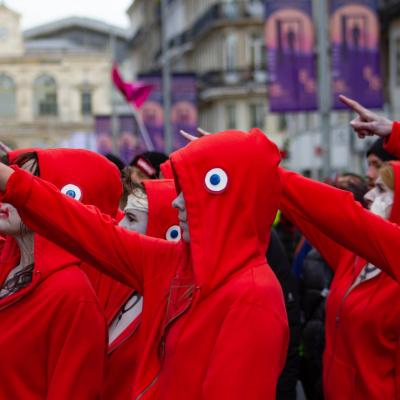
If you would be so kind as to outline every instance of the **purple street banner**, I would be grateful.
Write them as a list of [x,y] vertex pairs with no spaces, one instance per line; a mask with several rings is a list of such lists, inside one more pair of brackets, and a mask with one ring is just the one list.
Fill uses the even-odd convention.
[[138,79],[153,86],[153,89],[146,101],[139,109],[139,114],[147,130],[155,150],[163,152],[165,148],[164,137],[164,119],[163,98],[162,79],[159,73],[153,74],[145,74],[139,75]]
[[[136,155],[146,150],[142,139],[139,134],[137,124],[133,115],[122,115],[118,117],[118,124],[119,130],[117,142],[118,156],[125,164],[129,164]],[[110,116],[96,116],[95,121],[95,125],[96,147],[98,152],[102,154],[113,153],[112,123]]]
[[317,109],[316,59],[314,52],[315,42],[314,25],[312,19],[312,9],[311,0],[266,0],[265,13],[266,17],[265,28],[265,40],[267,51],[267,61],[269,81],[268,93],[271,112],[310,111]]
[[173,133],[173,146],[175,150],[186,145],[188,141],[180,135],[180,130],[195,133],[197,129],[198,125],[197,96],[197,87],[195,74],[187,73],[183,74],[174,74],[172,82],[172,98],[171,121]]
[[113,152],[113,144],[111,124],[111,120],[110,116],[95,116],[95,129],[96,143],[97,151],[103,155],[109,153]]
[[380,28],[377,13],[378,2],[374,0],[360,0],[356,1],[344,0],[332,0],[330,12],[330,26],[332,49],[332,62],[333,108],[338,109],[347,108],[337,99],[340,93],[361,102],[366,108],[382,108],[383,102],[382,81],[380,67],[379,36]]
[[[191,132],[196,132],[198,124],[197,98],[196,75],[191,73],[175,73],[172,77],[171,110],[171,121],[173,137],[173,149],[177,149],[183,146],[187,143],[178,132],[182,129]],[[165,151],[164,128],[164,114],[163,103],[162,78],[160,74],[142,74],[137,79],[153,86],[153,90],[147,100],[139,110],[142,120],[147,129],[152,142],[156,151]]]
[[119,156],[122,161],[127,165],[131,162],[136,155],[146,150],[143,140],[139,132],[137,124],[135,118],[131,115],[123,116],[119,116],[119,125],[118,148]]

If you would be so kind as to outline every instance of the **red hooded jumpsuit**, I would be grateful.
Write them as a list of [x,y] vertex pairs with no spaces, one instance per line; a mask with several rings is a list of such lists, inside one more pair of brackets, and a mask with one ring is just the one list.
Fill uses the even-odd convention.
[[[120,318],[122,312],[129,309],[131,321],[127,327],[118,334],[109,346],[107,358],[103,400],[131,400],[133,391],[133,383],[136,365],[141,353],[141,346],[135,333],[140,324],[143,298],[135,290],[112,279],[101,273],[99,293],[100,301],[105,307],[105,312],[109,327],[115,320]],[[180,240],[180,228],[178,224],[178,217],[177,210],[172,207],[172,202],[177,195],[173,180],[149,180],[143,182],[145,187],[148,200],[148,221],[146,235],[173,241]]]
[[[62,196],[48,184],[20,170],[10,176],[4,199],[16,205],[27,224],[84,259],[138,290],[145,298],[141,324],[138,331],[142,352],[137,368],[133,399],[208,399],[275,399],[276,382],[285,362],[288,339],[287,321],[281,288],[270,268],[266,265],[265,254],[269,239],[269,230],[275,217],[280,193],[280,184],[278,174],[279,152],[261,131],[255,130],[248,134],[236,130],[204,137],[170,156],[178,185],[185,197],[190,233],[190,244],[175,244],[145,236],[116,227],[110,218]],[[62,217],[66,212],[68,219]]]
[[[0,399],[15,400],[96,400],[101,398],[106,347],[106,330],[105,321],[93,290],[86,276],[79,268],[81,264],[78,259],[42,237],[34,235],[34,268],[32,282],[26,287],[0,300],[0,352],[1,356],[0,371]],[[121,187],[118,172],[106,159],[93,153],[78,150],[47,150],[38,152],[40,174],[42,178],[52,183],[51,187],[62,197],[60,189],[78,197],[80,192],[82,202],[95,205],[112,216],[117,210]],[[0,282],[4,281],[8,274],[19,262],[19,249],[14,239],[8,237],[0,259]],[[58,216],[68,224],[74,225],[65,209]],[[103,185],[109,189],[109,193],[100,197]],[[44,202],[43,206],[52,214],[51,208]]]

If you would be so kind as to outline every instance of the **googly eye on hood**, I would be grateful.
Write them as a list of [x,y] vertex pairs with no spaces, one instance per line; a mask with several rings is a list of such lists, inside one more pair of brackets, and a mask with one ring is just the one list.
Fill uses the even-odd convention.
[[61,192],[69,197],[70,197],[78,201],[80,200],[82,196],[82,192],[80,188],[77,186],[73,184],[68,184],[61,188]]
[[220,193],[226,189],[228,185],[228,176],[226,172],[222,169],[220,168],[211,168],[207,173],[205,177],[205,185],[209,192],[217,194],[218,193]]
[[165,239],[169,241],[178,242],[181,238],[181,230],[179,226],[180,225],[172,225],[167,231],[165,237]]

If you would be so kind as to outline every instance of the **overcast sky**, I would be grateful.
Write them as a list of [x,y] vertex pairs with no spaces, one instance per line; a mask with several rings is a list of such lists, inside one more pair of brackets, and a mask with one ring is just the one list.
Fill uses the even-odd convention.
[[22,15],[22,28],[25,29],[33,27],[43,23],[71,16],[80,16],[94,18],[122,27],[128,27],[129,23],[127,18],[126,11],[132,2],[132,0],[4,0],[6,6],[16,11]]

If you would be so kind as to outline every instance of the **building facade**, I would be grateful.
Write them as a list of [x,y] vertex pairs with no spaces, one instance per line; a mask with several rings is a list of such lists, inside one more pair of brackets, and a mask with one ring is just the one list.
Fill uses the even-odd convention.
[[1,4],[0,11],[0,139],[11,146],[22,147],[36,146],[41,147],[57,146],[76,132],[82,132],[88,135],[94,131],[94,115],[111,113],[112,103],[112,90],[110,76],[113,55],[122,59],[128,33],[119,28],[94,20],[83,18],[68,18],[31,29],[23,33],[20,28],[20,15]]
[[[251,127],[260,127],[282,148],[288,151],[289,158],[284,162],[289,167],[317,178],[321,177],[322,172],[323,154],[320,131],[320,118],[318,112],[274,114],[269,112],[267,87],[266,60],[264,42],[264,1],[258,0],[169,0],[167,36],[173,72],[192,71],[197,74],[200,125],[211,132],[232,128],[247,130]],[[128,52],[132,76],[161,69],[161,14],[159,0],[134,0],[128,12],[131,23],[131,33]],[[382,0],[380,8],[382,24],[382,59],[387,109],[383,113],[391,112],[392,116],[400,115],[400,1]],[[353,115],[348,111],[333,111],[331,115],[331,156],[333,172],[348,170],[362,172],[364,168],[364,154],[369,142],[357,140],[348,125]]]
[[[227,129],[238,129],[247,130],[254,126],[271,133],[276,141],[282,142],[281,132],[285,126],[281,116],[268,113],[267,91],[266,87],[267,79],[265,63],[266,59],[264,41],[264,2],[260,0],[172,0],[168,3],[167,28],[167,37],[172,70],[176,72],[195,72],[198,80],[199,125],[209,131],[219,131]],[[129,42],[128,51],[132,76],[161,69],[162,64],[161,51],[161,12],[159,2],[151,0],[134,0],[127,12],[131,22],[131,38]]]

